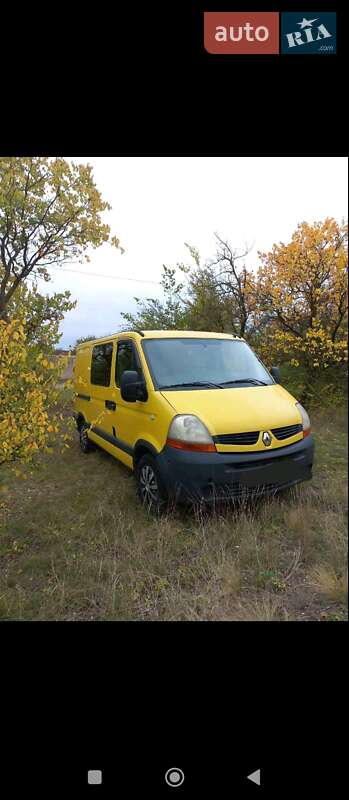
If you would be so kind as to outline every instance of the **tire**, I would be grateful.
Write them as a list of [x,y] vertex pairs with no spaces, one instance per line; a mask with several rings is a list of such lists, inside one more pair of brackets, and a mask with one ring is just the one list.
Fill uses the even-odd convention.
[[137,490],[139,498],[144,508],[150,513],[157,515],[165,513],[168,506],[168,496],[159,472],[155,459],[150,455],[146,454],[139,461],[136,466],[135,474],[137,483]]
[[86,422],[82,422],[79,427],[79,434],[80,446],[82,453],[86,454],[95,450],[96,448],[95,444],[89,440],[87,433],[89,426]]

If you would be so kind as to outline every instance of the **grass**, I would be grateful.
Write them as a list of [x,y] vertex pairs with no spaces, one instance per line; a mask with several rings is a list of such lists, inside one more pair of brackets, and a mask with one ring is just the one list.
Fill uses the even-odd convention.
[[313,422],[316,445],[316,461],[313,480],[272,499],[261,501],[252,508],[220,509],[208,513],[178,509],[162,519],[153,519],[144,512],[136,497],[134,478],[130,471],[100,449],[86,456],[81,453],[75,433],[68,450],[41,455],[35,468],[25,468],[25,479],[15,478],[9,470],[2,471],[3,492],[0,498],[1,529],[0,544],[0,617],[4,619],[41,620],[345,620],[347,616],[346,516],[347,506],[346,473],[346,414],[336,408],[336,413],[318,412]]

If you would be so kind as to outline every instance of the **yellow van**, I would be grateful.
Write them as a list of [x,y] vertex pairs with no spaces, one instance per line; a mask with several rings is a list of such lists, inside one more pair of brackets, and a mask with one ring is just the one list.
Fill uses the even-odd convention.
[[269,372],[245,341],[237,336],[212,332],[147,330],[120,333],[78,345],[75,366],[75,414],[82,451],[86,453],[99,445],[135,472],[139,497],[148,510],[158,512],[167,507],[169,500],[207,501],[275,492],[312,477],[314,448],[307,411],[279,383],[279,370],[275,366]]

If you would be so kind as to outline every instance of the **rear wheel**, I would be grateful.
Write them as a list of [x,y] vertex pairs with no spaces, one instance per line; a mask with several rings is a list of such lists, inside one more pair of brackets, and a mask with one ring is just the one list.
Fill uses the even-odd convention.
[[155,459],[150,455],[146,454],[141,458],[136,467],[136,475],[138,495],[143,505],[147,511],[158,515],[166,511],[168,503],[168,496],[157,467]]
[[89,426],[86,422],[82,422],[79,427],[79,431],[80,447],[83,453],[88,453],[94,451],[96,448],[95,444],[88,438],[88,432]]

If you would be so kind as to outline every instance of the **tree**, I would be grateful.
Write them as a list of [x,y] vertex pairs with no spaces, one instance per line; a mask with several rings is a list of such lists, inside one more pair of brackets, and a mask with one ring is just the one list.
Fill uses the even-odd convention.
[[78,345],[81,344],[85,342],[92,341],[98,338],[96,335],[94,335],[90,334],[92,335],[83,336],[77,339],[75,344],[74,347],[74,351]]
[[[233,332],[245,338],[269,367],[276,363],[283,365],[286,383],[294,393],[306,402],[325,397],[334,402],[342,402],[347,374],[348,293],[347,288],[348,259],[347,254],[347,225],[329,218],[313,225],[303,222],[298,226],[289,243],[275,245],[269,253],[259,253],[261,263],[258,273],[248,270],[244,261],[249,249],[238,250],[216,233],[216,255],[202,265],[197,249],[186,245],[193,260],[190,264],[177,264],[176,268],[164,267],[162,283],[164,296],[162,300],[152,298],[142,301],[136,298],[138,306],[138,315],[122,314],[133,327],[158,328],[169,328]],[[178,281],[177,270],[186,276],[186,281]]]
[[76,355],[76,349],[79,344],[84,344],[82,343],[92,341],[100,337],[90,334],[92,335],[83,336],[78,338],[72,348],[70,345],[70,351],[72,355]]
[[[163,289],[164,297],[163,301],[156,298],[146,298],[146,300],[142,300],[136,297],[134,298],[138,307],[136,314],[128,313],[121,313],[121,315],[131,329],[139,329],[143,328],[148,329],[185,329],[186,325],[186,302],[181,298],[180,293],[184,287],[184,283],[177,283],[176,278],[176,269],[163,265],[163,273],[160,283]],[[183,265],[177,265],[177,268],[184,270]]]
[[[176,329],[211,330],[233,332],[243,337],[248,331],[256,305],[255,275],[237,262],[249,252],[247,248],[240,253],[215,233],[218,244],[215,257],[201,265],[199,251],[191,245],[185,243],[192,260],[191,264],[177,263],[176,267],[163,266],[163,274],[161,282],[164,293],[164,300],[148,298],[145,301],[135,298],[138,308],[137,314],[123,313],[123,318],[133,327]],[[177,282],[177,270],[186,275],[186,282]]]
[[28,349],[36,354],[43,352],[47,355],[52,354],[61,337],[59,330],[59,325],[65,314],[76,306],[76,301],[71,301],[69,291],[55,293],[51,296],[41,294],[35,283],[30,290],[26,284],[20,284],[7,305],[7,314],[9,318],[21,320],[26,338],[26,345]]
[[29,358],[24,327],[19,320],[8,321],[0,320],[0,465],[6,462],[15,462],[24,463],[30,461],[37,451],[46,448],[53,434],[59,434],[63,444],[68,437],[62,426],[62,416],[55,407],[58,400],[57,379],[68,360],[62,358],[56,363],[49,361],[42,353],[38,354],[34,363]]
[[[68,358],[52,358],[55,346],[60,339],[59,324],[65,313],[75,307],[68,291],[48,296],[38,292],[36,280],[38,276],[49,282],[49,268],[76,259],[88,258],[86,251],[89,246],[96,248],[105,241],[118,248],[120,241],[111,235],[109,226],[101,222],[101,213],[111,207],[102,198],[93,181],[91,166],[70,164],[62,159],[36,158],[0,158],[0,463],[29,461],[38,450],[46,448],[53,434],[64,442],[67,437],[57,403],[62,401],[57,382],[68,362]],[[34,284],[30,290],[27,282],[34,277]]]
[[347,224],[338,224],[333,218],[328,218],[323,222],[316,222],[312,225],[305,222],[299,224],[289,244],[281,243],[273,246],[271,253],[259,253],[262,264],[258,276],[259,313],[269,322],[269,334],[264,343],[265,348],[280,358],[296,365],[304,365],[308,371],[310,382],[318,371],[342,364],[347,360],[347,345],[346,340],[348,301],[347,282],[348,263],[347,250]]
[[211,269],[207,267],[200,267],[189,274],[187,290],[188,293],[187,302],[186,320],[188,329],[224,332],[232,332],[232,326],[233,309],[231,301],[221,293]]
[[31,157],[0,158],[0,319],[7,319],[7,307],[18,287],[33,273],[49,281],[48,268],[83,258],[89,246],[95,248],[106,242],[119,248],[119,240],[110,234],[110,227],[101,221],[101,213],[112,208],[102,198],[93,181],[92,166],[70,163],[61,158]]
[[228,240],[215,233],[216,245],[216,256],[208,262],[207,267],[213,270],[213,280],[218,292],[230,310],[230,316],[231,330],[239,336],[244,337],[247,331],[256,306],[256,283],[254,273],[248,270],[244,261],[250,250],[247,246],[239,252],[238,248],[233,248]]

